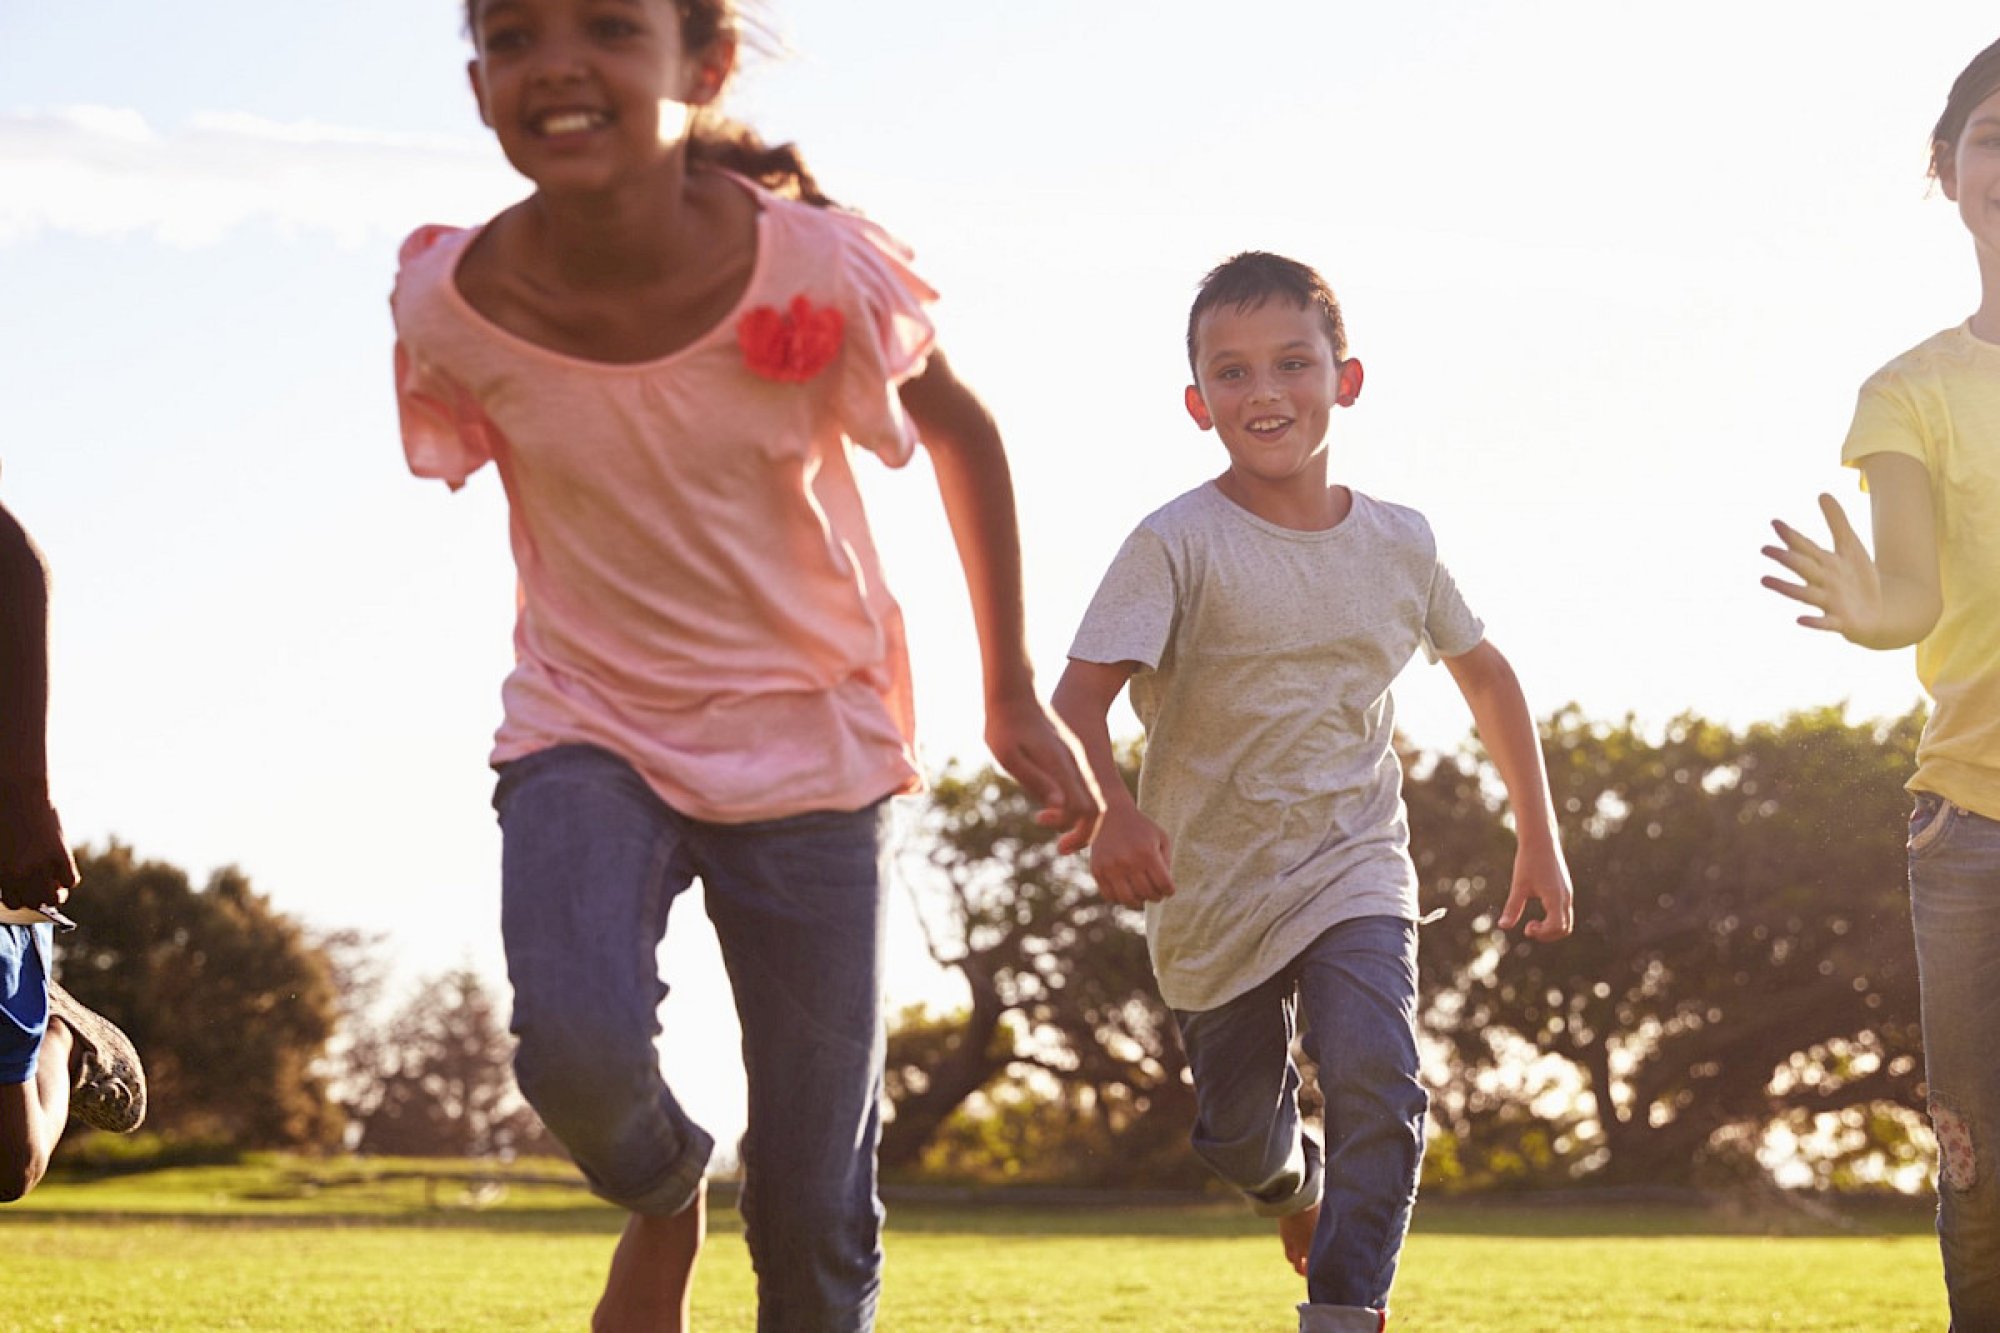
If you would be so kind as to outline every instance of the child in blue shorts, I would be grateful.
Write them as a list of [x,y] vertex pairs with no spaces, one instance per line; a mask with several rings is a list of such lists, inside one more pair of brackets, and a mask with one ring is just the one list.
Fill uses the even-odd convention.
[[143,1121],[146,1088],[139,1060],[126,1036],[111,1022],[81,1005],[50,977],[52,937],[60,906],[79,879],[49,795],[46,755],[47,679],[47,578],[40,554],[11,514],[0,505],[0,908],[0,1103],[0,1201],[18,1201],[39,1181],[70,1116],[96,1128],[128,1133]]

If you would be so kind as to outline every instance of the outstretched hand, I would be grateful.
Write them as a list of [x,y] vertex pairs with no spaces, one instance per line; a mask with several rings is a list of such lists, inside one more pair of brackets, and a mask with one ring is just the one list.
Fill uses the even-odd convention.
[[1882,638],[1886,627],[1885,604],[1879,572],[1868,551],[1837,501],[1824,493],[1818,499],[1831,534],[1832,546],[1826,549],[1780,520],[1772,524],[1784,546],[1763,546],[1762,553],[1802,580],[1795,584],[1771,575],[1759,580],[1766,588],[1816,609],[1817,613],[1797,617],[1800,626],[1838,633],[1853,642],[1869,646]]
[[56,811],[46,800],[18,800],[0,797],[0,903],[15,909],[60,906],[78,882],[78,873],[66,843]]
[[1102,811],[1102,799],[1070,733],[1034,698],[989,712],[985,739],[996,762],[1040,804],[1035,821],[1043,827],[1063,830],[1056,846],[1065,855],[1087,845]]

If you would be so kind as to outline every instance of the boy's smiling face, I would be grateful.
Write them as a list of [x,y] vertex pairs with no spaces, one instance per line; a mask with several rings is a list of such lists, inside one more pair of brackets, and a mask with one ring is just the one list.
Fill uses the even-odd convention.
[[1223,305],[1203,315],[1196,331],[1196,383],[1186,390],[1185,406],[1199,427],[1216,430],[1231,458],[1230,473],[1252,486],[1325,486],[1325,442],[1332,409],[1353,403],[1362,383],[1362,366],[1356,358],[1338,359],[1322,313],[1276,294],[1247,310]]

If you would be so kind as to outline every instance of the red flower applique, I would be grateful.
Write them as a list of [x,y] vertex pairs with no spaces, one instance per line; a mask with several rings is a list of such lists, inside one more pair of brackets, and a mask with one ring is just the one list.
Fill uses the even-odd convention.
[[749,310],[738,323],[737,335],[747,367],[758,376],[778,382],[801,383],[813,378],[831,363],[839,351],[844,333],[844,316],[838,308],[830,306],[815,307],[805,295],[794,296],[785,312],[768,305]]

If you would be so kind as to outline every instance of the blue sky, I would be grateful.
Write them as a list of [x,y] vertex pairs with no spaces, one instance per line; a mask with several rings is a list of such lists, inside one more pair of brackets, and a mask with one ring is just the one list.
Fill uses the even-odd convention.
[[[1007,432],[1025,519],[1032,644],[1048,685],[1102,565],[1138,517],[1219,469],[1218,448],[1181,416],[1183,312],[1199,274],[1236,249],[1276,248],[1321,266],[1341,294],[1369,388],[1332,440],[1336,475],[1430,514],[1447,558],[1542,713],[1573,699],[1594,715],[1661,721],[1686,708],[1739,723],[1845,698],[1864,716],[1902,710],[1917,697],[1909,654],[1868,655],[1802,632],[1756,580],[1767,518],[1811,519],[1815,491],[1855,492],[1834,460],[1860,378],[1895,352],[1970,313],[1976,291],[1969,241],[1922,177],[1925,136],[1954,73],[1997,32],[1990,4],[1686,4],[1635,11],[1576,0],[1410,6],[1163,0],[866,1],[767,9],[791,54],[748,67],[735,107],[774,138],[798,138],[827,186],[905,237],[940,290],[942,340]],[[304,920],[385,930],[407,977],[467,961],[497,975],[497,851],[483,760],[509,655],[512,584],[498,484],[489,474],[456,497],[403,473],[389,391],[386,297],[399,237],[422,221],[476,222],[522,192],[472,113],[456,0],[355,0],[300,6],[229,0],[7,0],[0,19],[0,489],[56,569],[55,789],[75,839],[118,837],[200,875],[228,861]],[[979,758],[977,655],[934,491],[922,467],[868,476],[877,529],[912,626],[929,758]],[[700,914],[682,910],[670,935],[669,1052],[693,1103],[724,1127],[735,1113],[724,994]],[[1414,669],[1398,690],[1405,727],[1426,746],[1456,745],[1468,722],[1442,671]],[[897,998],[938,994],[913,932],[898,930]]]

